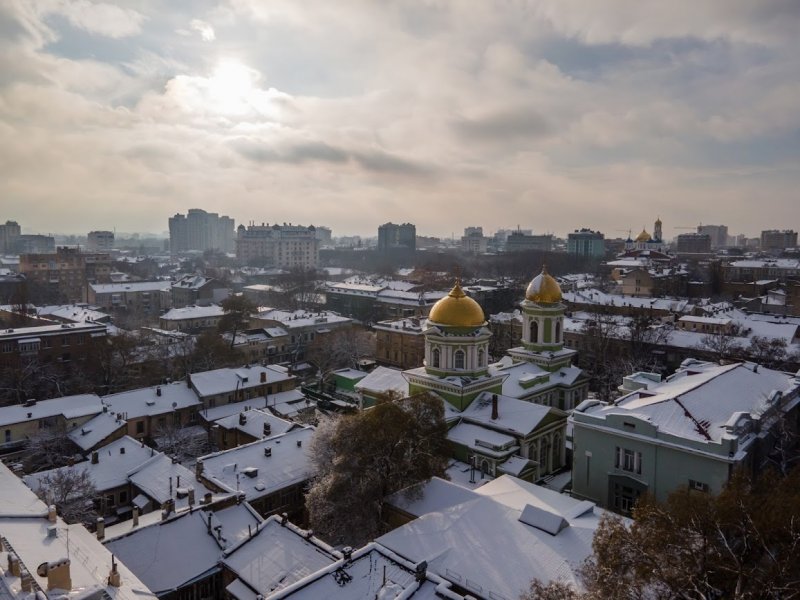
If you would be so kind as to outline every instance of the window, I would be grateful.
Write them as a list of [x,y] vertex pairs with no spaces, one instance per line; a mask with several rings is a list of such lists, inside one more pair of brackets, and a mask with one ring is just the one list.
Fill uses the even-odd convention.
[[144,422],[142,421],[137,421],[136,424],[136,434],[140,434],[144,433]]
[[8,429],[6,430],[5,431],[5,443],[10,443],[11,441],[11,431],[12,430]]
[[5,342],[2,346],[2,352],[5,353],[9,353],[13,352],[13,343],[9,342]]
[[128,500],[128,495],[127,491],[121,491],[119,494],[119,500],[120,504],[126,504]]
[[432,366],[436,368],[440,367],[440,352],[437,348],[432,351]]
[[537,343],[539,338],[539,329],[538,322],[534,320],[530,324],[530,343]]
[[631,513],[640,494],[640,492],[631,487],[618,483],[614,485],[613,505],[615,509],[624,514],[629,514]]
[[703,492],[708,492],[709,488],[708,484],[690,479],[689,482],[689,489],[698,491]]
[[465,353],[461,350],[459,350],[454,353],[454,365],[455,369],[465,369]]
[[106,505],[107,507],[111,507],[115,506],[116,503],[114,494],[110,494],[106,495]]
[[616,447],[615,460],[615,468],[637,474],[642,474],[642,457],[641,452],[636,452],[632,450]]
[[557,321],[555,327],[555,340],[557,344],[561,339],[561,325],[560,321]]

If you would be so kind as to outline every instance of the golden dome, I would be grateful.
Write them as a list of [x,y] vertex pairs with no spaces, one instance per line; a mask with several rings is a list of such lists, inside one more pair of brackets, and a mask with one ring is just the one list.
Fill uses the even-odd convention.
[[429,321],[440,325],[456,327],[478,327],[485,323],[484,311],[476,301],[465,294],[457,282],[449,294],[434,304],[428,317]]
[[543,265],[542,272],[531,281],[526,291],[526,299],[539,304],[554,304],[560,302],[562,298],[562,294],[561,289],[558,283],[547,271]]
[[651,237],[649,233],[644,229],[643,229],[641,233],[636,237],[635,241],[638,242],[646,242],[651,240]]

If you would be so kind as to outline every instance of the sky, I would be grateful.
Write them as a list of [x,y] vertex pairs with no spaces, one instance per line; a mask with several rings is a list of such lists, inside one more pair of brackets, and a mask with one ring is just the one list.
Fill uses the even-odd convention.
[[238,223],[287,222],[330,226],[335,235],[376,234],[379,223],[415,222],[419,235],[460,236],[465,226],[482,225],[485,232],[514,227],[563,235],[579,227],[598,229],[610,237],[624,236],[663,218],[665,238],[700,224],[727,224],[730,232],[757,235],[762,228],[800,228],[800,12],[799,0],[415,0],[190,0],[132,0],[115,4],[85,0],[1,0],[0,11],[0,220],[18,220],[25,233],[79,233],[95,229],[162,232],[170,215],[195,207],[232,216]]

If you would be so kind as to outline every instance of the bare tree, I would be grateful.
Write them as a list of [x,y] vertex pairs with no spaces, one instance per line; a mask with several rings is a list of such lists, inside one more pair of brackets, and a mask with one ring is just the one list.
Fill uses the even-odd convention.
[[578,600],[584,596],[579,594],[573,587],[563,582],[555,581],[549,583],[545,585],[538,580],[533,580],[529,590],[521,596],[519,600]]
[[29,470],[45,470],[65,465],[75,453],[76,448],[69,438],[63,427],[46,427],[38,430],[36,434],[29,437],[26,445],[27,459]]
[[737,331],[731,331],[719,330],[719,331],[707,334],[701,338],[698,348],[711,354],[713,358],[716,362],[723,362],[737,359],[741,354],[743,349],[737,336]]
[[183,427],[176,423],[169,423],[157,427],[154,433],[155,442],[159,451],[176,458],[180,461],[197,458],[208,451],[208,437],[202,429],[190,427]]
[[359,326],[353,325],[348,327],[338,329],[330,333],[322,335],[317,335],[308,350],[308,358],[317,368],[322,386],[334,370],[347,367],[357,368],[361,358],[374,356],[376,340],[374,332],[370,332]]
[[65,467],[51,471],[38,480],[38,486],[35,492],[41,499],[49,504],[54,504],[62,518],[69,523],[93,523],[96,516],[92,501],[97,495],[95,487],[88,472],[79,466],[73,467]]

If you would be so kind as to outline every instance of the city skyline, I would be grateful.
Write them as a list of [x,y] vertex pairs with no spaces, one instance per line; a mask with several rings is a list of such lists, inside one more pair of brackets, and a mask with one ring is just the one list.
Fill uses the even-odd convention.
[[187,7],[151,0],[114,4],[14,0],[1,6],[3,76],[0,85],[0,189],[6,218],[16,220],[28,231],[83,234],[96,228],[164,232],[167,218],[192,206],[231,216],[238,223],[269,221],[327,225],[338,235],[372,235],[383,222],[413,222],[421,235],[456,236],[468,225],[483,225],[487,231],[514,226],[562,235],[589,226],[615,238],[647,227],[660,215],[667,238],[700,223],[725,223],[731,232],[755,237],[761,229],[798,228],[796,213],[800,150],[799,56],[795,36],[800,17],[789,2],[656,3],[590,3],[544,1],[533,4],[439,2],[380,5],[356,1],[337,4],[206,0]]

